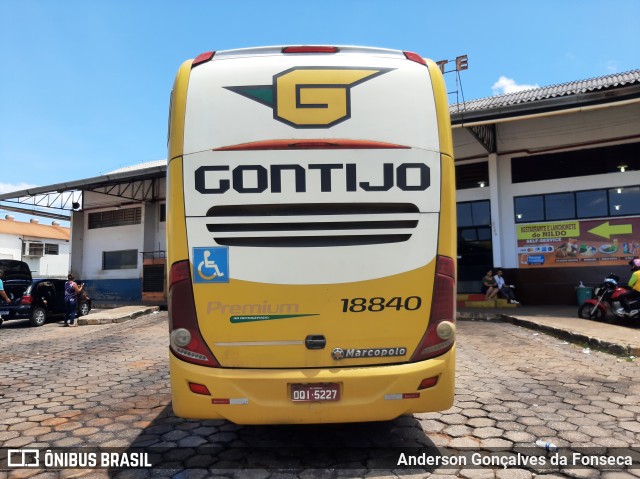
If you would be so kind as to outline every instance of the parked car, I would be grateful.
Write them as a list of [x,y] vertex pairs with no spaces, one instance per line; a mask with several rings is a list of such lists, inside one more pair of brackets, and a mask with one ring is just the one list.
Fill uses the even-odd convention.
[[[65,312],[64,290],[65,280],[46,278],[33,279],[28,265],[22,261],[10,260],[0,260],[0,267],[4,272],[4,288],[11,301],[9,305],[0,299],[0,325],[3,320],[23,319],[28,318],[31,325],[36,326],[42,326],[49,317],[64,316]],[[77,308],[77,317],[88,314],[92,306],[91,298],[84,292],[79,297]]]

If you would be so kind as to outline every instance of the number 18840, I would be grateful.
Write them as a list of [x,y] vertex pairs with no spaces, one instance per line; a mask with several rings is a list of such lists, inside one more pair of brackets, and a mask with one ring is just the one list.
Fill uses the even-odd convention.
[[342,312],[351,312],[355,313],[367,311],[372,312],[380,312],[386,309],[405,310],[412,311],[417,310],[421,307],[422,299],[417,296],[411,296],[406,298],[398,297],[393,297],[388,300],[382,297],[362,298],[345,298],[341,299],[342,303]]

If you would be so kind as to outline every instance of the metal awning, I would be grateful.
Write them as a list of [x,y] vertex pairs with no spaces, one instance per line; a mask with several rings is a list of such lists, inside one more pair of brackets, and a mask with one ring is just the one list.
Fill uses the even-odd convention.
[[0,194],[0,210],[8,211],[61,220],[70,221],[70,211],[82,209],[84,192],[91,191],[132,201],[141,202],[154,200],[158,198],[160,182],[166,179],[166,163],[149,167],[133,168],[86,179],[78,180],[38,187]]

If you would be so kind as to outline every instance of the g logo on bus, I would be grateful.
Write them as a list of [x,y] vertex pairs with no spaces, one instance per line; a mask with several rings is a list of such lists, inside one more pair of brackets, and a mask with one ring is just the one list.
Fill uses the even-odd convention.
[[351,118],[351,89],[356,86],[394,69],[376,68],[296,67],[274,75],[272,85],[238,86],[224,87],[227,89],[272,108],[274,119],[296,128],[329,128]]

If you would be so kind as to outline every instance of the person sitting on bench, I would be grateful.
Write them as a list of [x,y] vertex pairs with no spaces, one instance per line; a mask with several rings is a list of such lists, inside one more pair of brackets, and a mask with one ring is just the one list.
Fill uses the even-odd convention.
[[495,278],[499,292],[499,294],[509,301],[510,304],[520,304],[515,298],[514,287],[513,285],[507,285],[504,278],[502,269],[498,268],[496,271],[496,275]]

